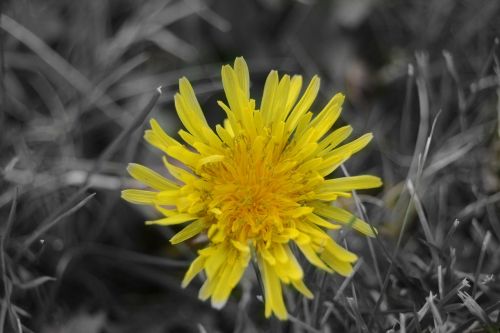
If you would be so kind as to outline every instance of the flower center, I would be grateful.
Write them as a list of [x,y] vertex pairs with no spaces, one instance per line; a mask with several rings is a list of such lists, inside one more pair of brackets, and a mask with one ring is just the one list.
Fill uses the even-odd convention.
[[214,232],[211,240],[216,241],[219,233],[223,237],[246,244],[250,241],[255,245],[263,245],[269,243],[272,239],[284,234],[288,228],[294,228],[294,218],[289,213],[299,206],[301,190],[297,181],[300,175],[287,167],[287,162],[281,160],[283,156],[275,153],[273,143],[269,144],[269,140],[259,149],[253,149],[251,144],[247,144],[247,140],[239,140],[235,145],[228,156],[217,169],[217,173],[213,172],[211,181],[214,185],[210,196],[212,200],[208,205],[216,219],[216,227],[218,232]]

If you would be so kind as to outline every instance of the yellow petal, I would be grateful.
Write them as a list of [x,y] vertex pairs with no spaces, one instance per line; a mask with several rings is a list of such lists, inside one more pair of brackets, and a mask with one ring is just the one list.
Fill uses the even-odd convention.
[[156,220],[144,222],[148,225],[154,224],[163,225],[174,225],[184,223],[193,220],[197,219],[200,217],[187,214],[181,214],[183,213]]
[[286,261],[285,266],[288,275],[292,280],[296,280],[304,278],[303,277],[303,272],[302,268],[288,245],[284,245],[285,252],[287,253],[288,260]]
[[154,118],[150,120],[151,130],[146,130],[144,137],[146,141],[155,147],[164,151],[168,147],[174,145],[179,145],[181,144],[167,134],[165,132]]
[[337,200],[338,196],[338,192],[327,192],[325,193],[321,193],[315,194],[314,198],[318,200],[331,202]]
[[283,263],[288,262],[286,261],[290,260],[285,250],[283,245],[279,243],[273,243],[272,247],[271,248],[273,255],[273,256],[278,262]]
[[185,183],[187,183],[190,181],[197,179],[198,178],[189,172],[181,168],[170,163],[166,158],[167,157],[163,157],[162,159],[164,163],[164,164],[172,176],[177,179]]
[[308,235],[313,239],[319,240],[318,239],[330,238],[330,236],[324,231],[320,228],[315,225],[315,224],[307,222],[308,221],[299,221],[297,224],[297,228]]
[[226,303],[233,287],[229,284],[232,271],[236,265],[230,265],[226,262],[222,267],[220,272],[217,277],[215,282],[216,286],[213,291],[211,302],[212,306],[217,309],[221,309]]
[[226,156],[222,155],[211,155],[206,157],[205,157],[198,160],[196,165],[196,169],[198,170],[202,167],[207,164],[220,162],[224,160]]
[[130,163],[126,169],[133,178],[138,180],[148,186],[155,189],[160,190],[170,190],[178,188],[178,185],[169,180],[152,170],[146,167],[139,164]]
[[312,240],[310,236],[308,234],[301,232],[296,229],[292,229],[296,231],[297,235],[294,239],[294,240],[297,244],[306,245],[310,244]]
[[248,67],[243,57],[237,57],[234,64],[234,68],[238,82],[242,92],[244,93],[245,98],[249,99],[250,97],[250,85],[249,72]]
[[342,228],[341,227],[341,226],[331,223],[326,220],[315,214],[309,214],[308,216],[307,214],[307,219],[317,225],[330,229],[334,230]]
[[311,299],[315,298],[313,294],[307,287],[304,283],[302,279],[298,279],[300,280],[293,280],[291,281],[293,286],[307,298]]
[[351,126],[347,125],[339,128],[330,134],[319,142],[318,151],[320,155],[328,152],[349,137],[353,130]]
[[280,81],[277,88],[276,93],[274,97],[272,108],[270,111],[271,113],[271,122],[280,121],[284,121],[291,109],[287,109],[286,106],[288,100],[290,85],[290,76],[285,74]]
[[141,204],[154,205],[158,192],[154,192],[143,190],[128,189],[123,191],[122,190],[121,196],[123,199],[135,204]]
[[329,252],[340,260],[346,262],[354,262],[357,260],[357,256],[343,247],[337,244],[333,239],[329,238],[324,244],[325,248],[325,252]]
[[238,115],[234,114],[236,113],[221,101],[217,101],[218,105],[224,110],[228,118],[224,120],[224,127],[234,138],[234,133],[240,133],[241,129],[240,122],[241,122],[240,118],[241,118],[239,114]]
[[234,257],[230,255],[230,258],[225,264],[218,276],[217,279],[218,280],[217,285],[212,295],[212,306],[218,309],[222,308],[226,303],[232,290],[237,284],[240,280],[248,264],[249,257],[248,255],[234,254]]
[[368,236],[373,237],[375,236],[374,229],[370,225],[356,217],[349,212],[343,209],[336,207],[328,205],[320,204],[315,204],[315,213],[320,215],[326,217],[330,218],[338,222],[352,226],[352,228]]
[[168,191],[163,191],[158,193],[157,197],[156,202],[159,205],[176,205],[177,202],[181,192],[178,190],[166,190]]
[[321,157],[317,157],[319,158],[314,158],[306,161],[299,166],[298,165],[297,171],[305,173],[314,170],[318,169],[317,168],[323,160]]
[[[304,133],[307,129],[308,130],[314,131],[315,129],[310,127],[310,122],[312,118],[312,112],[306,112],[299,120],[297,124],[295,134],[293,140],[296,141],[299,139],[303,141],[305,145],[305,143],[311,143],[312,134],[311,136],[310,134],[308,138],[304,138]],[[298,146],[299,150],[303,146]],[[290,129],[288,129],[288,133],[290,133]]]
[[183,288],[187,287],[192,280],[197,274],[201,272],[204,267],[204,265],[206,261],[206,256],[202,256],[200,255],[192,262],[187,272],[186,273],[182,282],[182,288]]
[[228,147],[232,147],[233,145],[233,137],[225,128],[220,125],[216,125],[216,131],[219,136],[222,140]]
[[308,261],[312,264],[328,272],[331,272],[331,269],[327,266],[325,264],[316,253],[310,245],[306,244],[301,244],[296,242],[297,245]]
[[205,229],[205,221],[204,219],[200,219],[191,223],[173,236],[170,240],[171,244],[177,244],[195,236]]
[[179,213],[177,210],[173,209],[168,209],[161,206],[157,203],[156,205],[155,203],[155,208],[161,213],[165,216],[167,216],[167,217],[179,214]]
[[260,271],[262,275],[262,281],[264,286],[265,300],[265,316],[270,317],[271,313],[274,313],[279,319],[283,320],[287,320],[287,312],[284,303],[282,292],[282,288],[279,279],[274,270],[272,266],[267,263],[268,262],[261,257],[258,257],[258,263]]
[[324,251],[320,256],[323,261],[336,272],[345,277],[350,275],[353,269],[351,264],[348,262],[342,261],[338,259],[338,258],[327,251]]
[[244,103],[238,81],[233,69],[228,65],[222,66],[221,74],[223,85],[224,90],[230,109],[234,112],[237,117],[241,119],[240,115],[241,111],[244,107],[243,103]]
[[345,154],[340,155],[332,154],[334,155],[325,156],[321,165],[319,168],[319,172],[321,176],[326,176],[330,174],[334,171],[341,165],[350,158],[351,155]]
[[276,260],[269,250],[263,247],[258,249],[259,253],[267,262],[270,265],[274,266],[276,264]]
[[362,175],[360,176],[354,176],[338,178],[330,179],[325,181],[319,188],[320,191],[350,191],[354,190],[376,188],[382,186],[382,182],[380,178],[375,176],[367,175]]
[[268,75],[264,85],[263,95],[261,104],[260,109],[262,113],[265,125],[269,123],[273,116],[273,108],[274,100],[278,85],[279,81],[278,72],[273,70]]
[[208,279],[214,279],[221,267],[222,267],[228,256],[228,252],[227,248],[224,244],[214,245],[215,249],[208,258],[205,271],[206,271]]
[[311,122],[310,126],[317,128],[317,133],[315,137],[316,140],[322,137],[334,124],[340,115],[341,111],[341,107],[344,100],[344,95],[339,93],[333,97],[319,114]]
[[344,154],[352,155],[364,148],[371,141],[373,137],[373,133],[367,133],[356,139],[340,147],[333,150],[325,156],[345,155]]
[[285,105],[285,110],[287,110],[286,115],[288,115],[289,111],[295,103],[296,102],[301,90],[302,84],[302,76],[298,75],[294,75],[291,80],[290,82],[290,86],[286,107]]
[[287,215],[292,217],[293,218],[297,218],[302,216],[307,215],[313,212],[314,208],[305,206],[301,207],[300,207],[292,209],[288,212],[287,211]]
[[318,93],[320,85],[320,80],[318,76],[314,76],[311,81],[304,94],[291,112],[290,115],[286,121],[286,125],[287,131],[292,132],[295,128],[300,120],[309,109],[313,103]]
[[237,259],[233,269],[229,278],[229,284],[231,287],[235,287],[239,282],[245,271],[248,266],[249,261],[250,259],[250,255],[248,254],[243,253],[242,255],[241,252]]
[[208,126],[208,124],[203,113],[189,80],[184,77],[179,80],[179,89],[181,97],[183,98],[188,109],[192,111],[204,125]]
[[231,240],[231,242],[235,248],[242,252],[246,253],[250,253],[250,247],[247,245],[235,240]]
[[217,285],[218,280],[214,279],[207,278],[207,279],[203,284],[199,291],[198,298],[204,301],[208,299],[213,293]]
[[303,272],[301,267],[292,253],[285,250],[286,254],[286,261],[283,262],[277,261],[275,265],[273,266],[276,273],[280,279],[284,283],[289,283],[293,280],[302,279],[303,277]]

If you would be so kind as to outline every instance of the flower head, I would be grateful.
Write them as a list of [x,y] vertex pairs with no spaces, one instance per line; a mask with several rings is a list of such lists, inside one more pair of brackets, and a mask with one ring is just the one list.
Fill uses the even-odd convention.
[[[267,77],[260,106],[250,96],[250,85],[248,68],[243,58],[237,58],[233,66],[222,66],[222,81],[228,103],[218,102],[228,117],[223,124],[215,126],[215,131],[209,126],[188,80],[181,77],[175,100],[177,113],[185,128],[178,133],[185,143],[181,143],[165,133],[155,120],[151,120],[151,129],[146,131],[145,138],[149,143],[164,152],[163,162],[174,180],[170,180],[141,165],[131,164],[128,169],[131,176],[148,186],[151,190],[128,189],[122,192],[123,198],[133,203],[153,206],[165,216],[148,224],[170,225],[187,224],[169,242],[177,244],[200,234],[206,234],[208,242],[205,248],[201,249],[185,275],[182,285],[186,287],[196,275],[204,270],[206,278],[198,296],[204,300],[211,298],[213,307],[222,307],[246,270],[250,260],[257,260],[264,291],[266,318],[273,313],[280,319],[286,319],[287,315],[282,293],[282,284],[290,284],[307,298],[314,297],[303,281],[304,274],[292,247],[296,247],[310,263],[325,271],[348,275],[357,256],[336,243],[327,232],[348,225],[366,235],[373,236],[375,229],[342,208],[331,205],[338,197],[349,197],[352,190],[381,187],[381,179],[373,176],[360,176],[325,179],[350,157],[368,144],[373,135],[366,134],[344,145],[340,145],[352,133],[352,127],[346,126],[330,131],[339,116],[344,98],[342,94],[336,94],[314,118],[309,110],[319,91],[319,78],[314,76],[301,97],[302,77],[285,75],[280,78],[275,70]],[[174,165],[171,159],[179,161],[185,168]]]

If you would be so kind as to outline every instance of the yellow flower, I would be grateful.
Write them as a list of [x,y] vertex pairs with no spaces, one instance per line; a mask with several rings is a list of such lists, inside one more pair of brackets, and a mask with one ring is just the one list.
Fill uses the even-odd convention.
[[319,78],[314,76],[300,99],[302,77],[285,75],[280,79],[276,71],[271,71],[266,80],[260,107],[250,97],[250,85],[248,68],[243,58],[237,58],[233,67],[226,65],[222,67],[222,81],[228,103],[217,102],[228,116],[223,125],[217,125],[214,131],[208,124],[187,78],[180,78],[179,91],[175,96],[175,106],[179,117],[186,129],[178,132],[185,144],[179,142],[165,133],[155,120],[151,120],[151,129],[146,131],[145,140],[186,167],[175,166],[169,159],[163,156],[163,162],[175,181],[169,180],[148,168],[132,163],[128,169],[131,176],[150,187],[152,191],[132,189],[122,191],[122,197],[129,202],[154,206],[164,217],[146,224],[173,225],[188,223],[169,241],[174,245],[202,233],[208,237],[208,244],[191,264],[182,283],[185,288],[198,273],[205,271],[206,279],[198,295],[203,301],[209,298],[216,309],[224,306],[233,288],[237,285],[251,260],[255,260],[259,268],[264,291],[266,318],[273,313],[280,319],[287,319],[287,314],[282,293],[282,284],[290,284],[306,297],[312,298],[313,294],[303,282],[304,273],[292,248],[296,246],[310,263],[327,272],[336,272],[344,276],[350,274],[357,256],[336,243],[327,232],[348,225],[366,235],[374,236],[374,229],[347,211],[329,204],[339,197],[349,197],[352,190],[381,187],[382,181],[377,177],[367,175],[329,179],[324,179],[355,153],[365,147],[372,138],[372,134],[366,134],[349,143],[339,146],[353,131],[349,125],[329,132],[341,112],[344,95],[336,94],[316,117],[309,110],[319,91]]

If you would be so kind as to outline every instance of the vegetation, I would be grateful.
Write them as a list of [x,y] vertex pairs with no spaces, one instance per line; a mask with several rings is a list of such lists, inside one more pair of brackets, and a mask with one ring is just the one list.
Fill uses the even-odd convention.
[[[491,0],[381,1],[261,0],[241,1],[161,0],[135,1],[7,0],[0,3],[0,242],[1,285],[0,332],[389,332],[498,332],[500,324],[500,124],[500,63],[499,58],[500,2]],[[316,298],[309,300],[290,290],[285,291],[289,321],[265,319],[260,286],[251,268],[221,311],[196,298],[202,280],[194,280],[187,289],[180,288],[183,275],[201,245],[193,242],[173,247],[168,241],[179,227],[144,226],[144,220],[159,218],[155,211],[120,200],[120,190],[138,186],[126,173],[127,163],[135,161],[165,173],[159,154],[141,139],[149,118],[154,116],[173,137],[181,127],[174,110],[173,100],[180,76],[189,77],[211,126],[225,118],[216,101],[223,98],[220,82],[220,65],[234,62],[236,56],[244,56],[252,70],[252,93],[259,95],[269,70],[302,75],[308,80],[315,74],[322,76],[321,94],[311,110],[318,111],[336,91],[347,95],[339,126],[349,123],[358,135],[373,131],[374,141],[334,175],[367,173],[382,177],[384,188],[359,192],[341,203],[380,230],[376,238],[368,238],[346,229],[335,234],[335,239],[360,256],[350,277],[345,278],[315,270],[301,257],[305,280]]]

